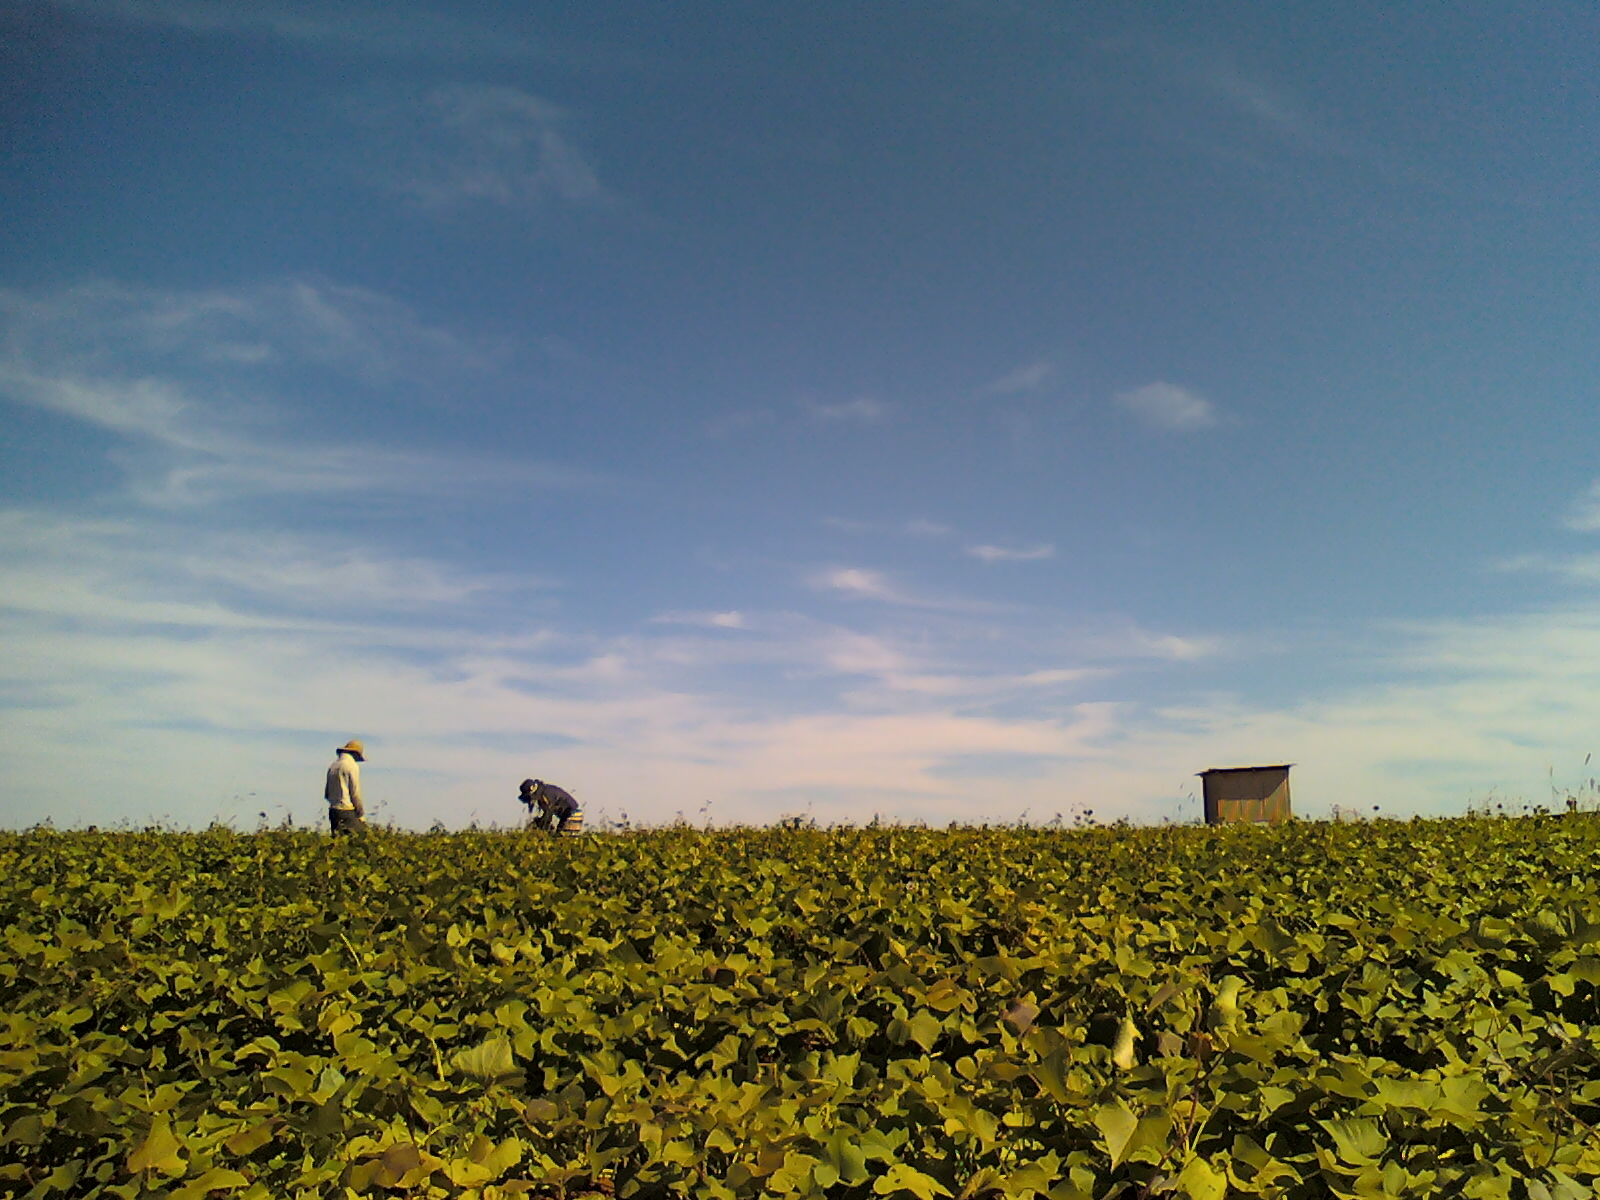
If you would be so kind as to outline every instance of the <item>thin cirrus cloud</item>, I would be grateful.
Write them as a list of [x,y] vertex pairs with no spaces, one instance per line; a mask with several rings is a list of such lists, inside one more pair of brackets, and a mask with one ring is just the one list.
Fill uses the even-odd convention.
[[1557,577],[1570,583],[1583,584],[1600,583],[1600,554],[1555,555],[1541,554],[1527,554],[1504,559],[1495,564],[1496,569],[1507,572],[1539,574]]
[[650,618],[651,624],[678,625],[709,629],[725,629],[740,630],[748,628],[749,622],[742,612],[735,610],[724,611],[695,611],[662,613]]
[[1115,404],[1148,428],[1161,432],[1178,434],[1194,432],[1215,426],[1220,421],[1215,407],[1209,400],[1188,388],[1165,382],[1155,382],[1118,394],[1115,398]]
[[[883,424],[893,415],[893,407],[873,397],[859,397],[851,400],[832,403],[803,400],[797,406],[802,418],[821,425],[852,425],[867,426]],[[763,408],[753,408],[727,412],[709,421],[705,427],[708,435],[719,438],[761,429],[769,429],[784,419],[784,412]],[[852,525],[858,532],[881,523],[851,522],[842,519],[827,519],[841,529]]]
[[[434,494],[488,481],[532,481],[542,487],[582,486],[595,480],[571,468],[515,469],[489,460],[467,467],[438,452],[414,452],[326,435],[323,411],[317,412],[317,436],[296,435],[294,426],[313,415],[298,396],[309,377],[340,392],[350,384],[413,385],[486,366],[494,355],[420,321],[407,308],[369,290],[292,279],[249,287],[182,292],[95,282],[42,292],[0,291],[0,314],[7,319],[0,340],[0,401],[48,411],[117,436],[110,458],[125,471],[133,498],[156,508],[196,506],[236,496],[376,491]],[[292,372],[296,386],[286,387],[283,372]]]
[[1384,168],[1388,160],[1379,147],[1368,144],[1319,113],[1306,99],[1282,83],[1249,71],[1230,59],[1212,58],[1195,71],[1199,86],[1256,129],[1275,142],[1301,152],[1344,159]]
[[886,420],[892,411],[884,402],[871,397],[861,397],[848,401],[831,404],[809,404],[806,409],[814,419],[823,422],[835,423],[878,424]]
[[483,368],[493,362],[497,352],[420,320],[407,306],[369,289],[311,279],[291,278],[238,287],[179,290],[129,286],[102,279],[36,293],[0,288],[0,312],[5,318],[5,332],[0,337],[0,359],[10,368],[59,369],[69,365],[75,373],[93,376],[137,372],[145,378],[176,370],[258,368],[287,364],[315,365],[379,383],[417,372]]
[[866,520],[836,517],[824,517],[823,525],[851,534],[864,535],[900,535],[923,539],[933,539],[947,537],[955,532],[951,526],[924,518],[914,518],[901,522]]
[[[1232,162],[1263,163],[1259,152],[1268,147],[1347,158],[1363,158],[1369,153],[1318,110],[1316,104],[1254,64],[1242,63],[1234,54],[1175,42],[1163,36],[1147,33],[1106,40],[1097,46],[1106,66],[1116,68],[1114,79],[1123,86],[1136,85],[1142,97],[1170,96],[1176,103],[1142,105],[1156,125],[1177,140]],[[1114,86],[1111,74],[1105,86]]]
[[[1195,770],[1270,755],[1313,764],[1297,797],[1309,808],[1353,794],[1398,805],[1412,788],[1397,772],[1424,747],[1452,766],[1463,794],[1519,771],[1540,784],[1555,747],[1581,745],[1595,710],[1586,668],[1600,644],[1600,620],[1584,609],[1395,630],[1392,650],[1413,683],[1332,693],[1283,710],[1225,698],[1155,707],[1111,700],[1118,669],[1216,656],[1215,639],[1123,626],[1088,632],[1068,647],[1030,630],[1018,655],[996,661],[988,622],[937,622],[907,637],[896,620],[880,632],[728,609],[683,614],[662,640],[639,629],[608,638],[573,630],[519,638],[511,627],[462,630],[457,609],[492,604],[503,583],[400,557],[349,563],[322,541],[274,539],[264,562],[222,537],[196,543],[181,524],[0,514],[0,549],[10,586],[0,602],[0,633],[9,648],[6,686],[39,702],[11,718],[13,788],[0,813],[21,820],[52,786],[84,727],[103,731],[104,745],[80,762],[86,788],[172,797],[191,821],[211,816],[217,779],[292,777],[325,752],[326,730],[370,735],[388,817],[424,826],[442,811],[459,820],[520,776],[533,745],[543,773],[582,780],[597,809],[648,795],[663,820],[682,796],[714,800],[721,819],[768,820],[780,794],[815,796],[820,817],[865,821],[864,803],[913,819],[958,815],[974,788],[1008,806],[994,816],[1058,808],[1084,793],[1104,812],[1140,812],[1132,801],[1106,806],[1098,796],[1171,796]],[[763,704],[708,667],[778,664],[767,686],[804,671],[826,695],[820,710]],[[951,763],[984,754],[1034,754],[1049,768],[1031,783],[949,775]],[[882,602],[908,598],[886,573],[839,567],[821,583]],[[337,613],[285,611],[294,593],[342,587]],[[389,611],[408,576],[425,582],[412,615]],[[57,820],[104,820],[105,814],[67,800]],[[1067,703],[1062,692],[1103,683],[1104,695]],[[220,816],[252,819],[264,801]],[[744,635],[726,638],[735,611]],[[313,817],[308,796],[290,802]]]
[[1600,481],[1595,481],[1570,506],[1563,520],[1565,527],[1576,532],[1600,532]]
[[1055,554],[1055,546],[1048,544],[1040,544],[1028,547],[1011,547],[989,544],[979,544],[966,547],[966,554],[985,563],[1039,561],[1051,559]]
[[948,613],[995,613],[1008,610],[1008,606],[961,598],[924,594],[905,587],[883,572],[867,568],[843,566],[831,566],[812,573],[807,581],[813,590],[858,599],[868,600],[892,606]]
[[1312,119],[1302,103],[1285,89],[1271,85],[1262,79],[1247,75],[1235,64],[1225,61],[1212,61],[1200,76],[1203,86],[1219,97],[1234,110],[1277,136],[1299,142],[1325,145],[1331,137],[1322,126]]
[[371,179],[406,196],[426,210],[441,211],[483,205],[540,212],[552,206],[585,207],[614,205],[618,199],[603,185],[593,164],[572,138],[570,113],[543,98],[512,86],[456,83],[435,86],[412,98],[375,93],[349,103],[348,115],[370,135],[369,152],[379,155],[365,167]]
[[195,35],[252,35],[269,37],[319,50],[344,50],[378,57],[461,58],[512,60],[539,56],[542,48],[523,31],[472,23],[420,4],[395,5],[364,0],[347,0],[335,6],[313,0],[49,0],[54,6],[94,19],[176,30]]
[[810,578],[811,585],[818,590],[829,591],[896,604],[914,604],[915,600],[892,583],[884,573],[864,568],[832,567],[816,573]]
[[[0,398],[60,414],[126,438],[110,457],[127,473],[130,492],[137,501],[158,508],[196,507],[232,497],[295,493],[350,493],[368,491],[425,493],[451,490],[450,479],[464,476],[444,470],[449,465],[441,456],[373,447],[265,436],[252,426],[244,404],[234,407],[201,400],[180,385],[155,379],[83,380],[28,373],[0,366]],[[500,472],[490,463],[487,473],[512,478],[511,471]]]
[[184,521],[148,517],[114,520],[72,517],[41,510],[0,509],[0,562],[11,586],[1,608],[131,627],[146,624],[177,626],[329,628],[353,614],[382,621],[409,614],[453,614],[490,607],[501,597],[523,604],[527,595],[551,585],[533,575],[467,573],[426,557],[397,555],[351,546],[333,536],[258,532],[243,539],[235,531],[209,532]]
[[1008,396],[1037,392],[1052,379],[1055,373],[1054,363],[1042,360],[1019,367],[980,388],[980,394],[995,396]]
[[[508,589],[538,581],[489,579],[412,558],[348,553],[331,542],[280,535],[260,544],[154,519],[90,520],[16,511],[0,514],[0,556],[15,587],[0,602],[0,637],[25,650],[11,657],[6,683],[41,702],[12,728],[27,750],[14,761],[16,814],[50,787],[51,767],[87,726],[108,731],[84,778],[116,762],[127,794],[170,795],[190,819],[206,819],[218,778],[292,775],[295,755],[316,756],[328,728],[378,734],[388,816],[424,825],[440,810],[469,814],[467,798],[523,771],[516,759],[536,745],[549,773],[583,779],[594,796],[716,797],[732,816],[761,820],[763,789],[841,784],[858,772],[865,794],[900,785],[937,807],[946,790],[930,772],[946,755],[1054,741],[1053,723],[950,712],[1071,683],[1067,668],[986,672],[919,638],[913,653],[895,636],[772,613],[756,621],[737,609],[674,614],[660,623],[700,628],[659,637],[643,628],[608,637],[573,629],[521,637],[502,615],[477,633],[461,627],[462,611],[481,613]],[[749,697],[716,671],[756,663],[809,677],[821,688],[856,688],[875,711],[810,716]],[[819,766],[817,738],[851,746],[851,772]],[[835,583],[887,596],[880,577],[845,574]],[[176,760],[194,768],[170,791],[158,782]],[[218,759],[213,748],[224,733],[230,755]],[[255,818],[255,806],[218,816]],[[738,640],[719,636],[732,627],[750,631]],[[69,802],[58,819],[79,817]]]
[[[506,658],[464,646],[433,667],[387,650],[384,639],[221,631],[205,642],[177,637],[108,640],[93,634],[26,638],[14,660],[19,686],[47,689],[55,706],[34,711],[18,726],[12,783],[0,813],[24,820],[31,797],[47,793],[83,727],[101,729],[104,753],[75,760],[86,792],[178,795],[192,820],[211,814],[204,785],[217,778],[293,777],[326,751],[326,729],[365,733],[375,745],[374,785],[394,819],[423,826],[442,813],[463,823],[486,795],[496,799],[479,814],[512,812],[503,780],[522,777],[532,744],[543,774],[584,780],[586,801],[612,812],[648,796],[662,818],[687,798],[713,802],[716,819],[769,820],[782,796],[814,797],[820,819],[866,821],[877,804],[906,819],[973,818],[972,797],[986,798],[985,816],[1010,820],[1026,806],[1043,815],[1087,795],[1100,813],[1159,816],[1171,807],[1100,803],[1105,796],[1175,797],[1203,767],[1273,755],[1307,764],[1296,806],[1309,811],[1357,795],[1392,812],[1414,802],[1415,784],[1402,774],[1421,746],[1453,766],[1449,802],[1517,774],[1549,792],[1545,764],[1555,762],[1563,779],[1578,765],[1550,758],[1551,747],[1581,745],[1593,708],[1551,704],[1552,682],[1577,683],[1581,661],[1593,661],[1595,622],[1591,613],[1557,638],[1543,620],[1522,630],[1505,625],[1415,631],[1417,650],[1433,644],[1449,658],[1406,687],[1363,688],[1271,711],[1221,698],[1200,706],[1159,708],[1085,700],[1042,715],[1003,718],[964,707],[971,694],[1008,683],[921,671],[888,645],[839,641],[832,667],[882,677],[902,706],[759,713],[694,676],[643,689],[627,662],[603,647],[570,669],[560,688],[540,685],[557,663],[537,648]],[[1013,783],[943,777],[961,756],[1023,753],[1047,756],[1052,766],[1040,779]],[[105,813],[69,798],[53,811],[59,821],[105,819]],[[1072,685],[1070,676],[1009,682],[1034,689]],[[262,802],[219,815],[253,820]],[[308,796],[289,801],[308,818],[317,815]],[[483,735],[502,736],[505,746],[484,748]],[[208,750],[228,730],[225,756]]]

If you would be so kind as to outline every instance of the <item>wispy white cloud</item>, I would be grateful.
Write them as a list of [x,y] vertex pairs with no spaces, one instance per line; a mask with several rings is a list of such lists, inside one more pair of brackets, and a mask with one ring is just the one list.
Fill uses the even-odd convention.
[[830,671],[838,674],[883,677],[907,671],[912,665],[911,657],[890,638],[856,630],[835,628],[824,630],[815,640],[818,660]]
[[1183,44],[1149,28],[1088,43],[1100,62],[1099,88],[1115,96],[1127,112],[1142,113],[1150,128],[1168,142],[1199,153],[1258,179],[1300,169],[1317,159],[1333,159],[1395,182],[1418,183],[1457,194],[1460,183],[1433,177],[1415,153],[1399,154],[1357,132],[1323,93],[1319,94],[1305,79],[1290,79],[1260,62],[1252,62],[1218,45]]
[[365,618],[447,611],[458,616],[501,597],[524,598],[551,585],[534,575],[469,575],[426,557],[388,555],[351,545],[330,534],[297,535],[262,530],[249,536],[201,529],[186,521],[76,518],[32,510],[0,510],[0,563],[12,585],[0,600],[0,608],[67,616],[130,629],[142,625],[339,631],[353,612]]
[[1169,433],[1188,433],[1211,427],[1218,423],[1218,414],[1213,404],[1198,393],[1172,383],[1156,382],[1116,395],[1115,403],[1151,429]]
[[[1035,693],[1058,690],[1106,679],[1115,673],[1112,669],[1100,667],[1041,669],[1021,672],[971,671],[960,673],[919,672],[901,669],[882,672],[877,680],[883,694],[876,698],[878,704],[884,703],[884,697],[899,693],[964,702],[1005,700],[1014,701],[1031,699]],[[859,704],[866,696],[858,690],[852,697]]]
[[1507,572],[1552,575],[1570,582],[1586,584],[1600,583],[1600,554],[1557,555],[1541,554],[1527,554],[1504,559],[1494,564],[1496,569]]
[[[418,320],[407,308],[364,289],[293,280],[254,287],[178,292],[93,283],[45,292],[0,291],[0,400],[58,413],[122,438],[112,457],[128,472],[134,498],[159,508],[205,505],[228,497],[376,491],[436,495],[496,481],[537,486],[573,486],[586,480],[573,468],[517,466],[487,458],[469,465],[445,454],[389,448],[296,402],[309,369],[344,385],[413,386],[485,367],[495,356]],[[321,416],[316,437],[296,436],[292,425]]]
[[1054,545],[1040,544],[1028,547],[1009,547],[987,544],[978,544],[966,547],[965,552],[970,556],[984,562],[1015,562],[1047,560],[1055,557]]
[[696,612],[673,612],[660,614],[651,618],[652,623],[693,626],[714,629],[746,629],[748,623],[744,614],[736,610]]
[[373,95],[351,109],[354,117],[366,125],[385,150],[383,167],[375,169],[379,181],[431,210],[452,210],[483,204],[534,212],[554,203],[567,206],[610,205],[617,200],[602,184],[595,168],[570,135],[571,116],[563,108],[521,89],[503,85],[451,84],[433,87],[411,101]]
[[1367,143],[1338,122],[1337,114],[1322,110],[1301,91],[1280,79],[1272,79],[1260,71],[1248,70],[1229,57],[1201,56],[1191,61],[1191,73],[1202,92],[1214,97],[1265,140],[1309,154],[1338,158],[1377,168],[1387,173],[1414,174],[1415,166],[1400,167],[1378,147]]
[[1133,634],[1134,644],[1142,651],[1152,657],[1180,661],[1192,661],[1213,656],[1218,652],[1222,645],[1221,639],[1213,637],[1199,637],[1149,633],[1137,629]]
[[[710,419],[704,428],[710,436],[721,438],[756,430],[768,430],[795,419],[804,420],[819,424],[876,426],[887,422],[894,414],[893,406],[871,397],[860,397],[849,401],[829,403],[803,399],[793,408],[778,409],[757,407],[732,410]],[[853,525],[864,531],[870,527],[881,527],[881,522],[850,522],[838,517],[829,521],[841,529]]]
[[729,411],[712,418],[705,424],[705,431],[710,437],[723,438],[754,429],[769,427],[775,423],[776,415],[769,409],[757,409],[753,408]]
[[811,580],[812,586],[821,590],[830,590],[892,603],[912,603],[905,593],[893,585],[883,573],[863,568],[832,567],[814,574]]
[[819,421],[844,423],[877,424],[886,420],[892,411],[884,402],[871,397],[861,397],[848,401],[831,404],[812,403],[806,406],[811,416]]
[[342,49],[370,55],[431,58],[518,59],[538,55],[540,48],[523,29],[470,24],[456,15],[420,4],[399,5],[348,0],[333,6],[316,0],[49,0],[53,5],[91,18],[177,30],[197,35],[266,36],[319,49]]
[[1054,364],[1048,361],[1040,360],[1017,368],[983,386],[980,390],[980,394],[1003,396],[1031,393],[1039,390],[1051,380],[1055,373]]
[[[1491,789],[1540,801],[1576,770],[1600,721],[1600,611],[1577,608],[1478,621],[1395,625],[1376,632],[1360,653],[1379,675],[1399,679],[1266,704],[1182,685],[1190,670],[1220,652],[1217,639],[1121,624],[1064,639],[1047,637],[1047,614],[1033,628],[1010,627],[1011,649],[986,615],[925,611],[912,630],[896,611],[880,627],[831,625],[800,614],[713,609],[668,615],[612,637],[583,626],[519,628],[515,587],[541,581],[486,578],[445,563],[367,551],[349,561],[331,543],[276,538],[258,565],[247,543],[186,543],[186,526],[125,518],[79,519],[16,511],[0,515],[0,638],[8,648],[0,672],[0,736],[9,769],[0,822],[25,825],[47,811],[58,821],[253,819],[258,810],[318,818],[313,781],[335,744],[354,734],[373,746],[369,787],[380,815],[411,824],[515,819],[514,782],[534,772],[570,785],[599,812],[661,820],[709,801],[717,819],[763,820],[808,801],[819,819],[1005,819],[1028,809],[1037,820],[1077,802],[1107,819],[1195,815],[1178,804],[1198,769],[1237,762],[1294,760],[1296,805],[1311,814],[1358,797],[1391,813],[1450,810]],[[886,574],[841,567],[830,583],[867,599],[900,597]],[[1119,682],[1160,668],[1169,701],[1133,701]],[[78,787],[61,797],[58,764],[70,754]],[[297,611],[289,601],[308,590],[335,602]],[[410,580],[418,586],[411,610],[394,608]]]
[[1325,128],[1311,117],[1303,102],[1286,88],[1246,74],[1233,62],[1212,60],[1199,75],[1207,87],[1237,112],[1266,129],[1282,137],[1316,145],[1327,145],[1331,136]]
[[412,373],[475,370],[494,364],[500,349],[471,341],[419,319],[409,307],[370,289],[309,279],[285,279],[241,287],[177,290],[129,286],[101,280],[50,290],[0,289],[0,314],[5,318],[0,351],[12,369],[31,364],[37,370],[69,364],[83,376],[160,377],[177,370],[211,369],[211,379],[243,378],[274,366],[310,364],[366,380],[384,382]]
[[1596,481],[1579,497],[1571,505],[1563,521],[1567,528],[1579,532],[1600,532],[1600,481]]
[[825,517],[822,522],[829,527],[853,534],[896,535],[927,539],[949,537],[955,530],[949,525],[922,518],[914,518],[903,521],[864,520],[835,517]]
[[257,429],[264,405],[233,398],[206,403],[174,383],[149,379],[123,381],[42,376],[0,366],[0,398],[52,411],[130,438],[129,447],[112,455],[129,473],[130,493],[139,502],[160,508],[193,507],[229,498],[283,494],[390,492],[441,494],[459,489],[463,480],[510,482],[517,477],[509,468],[486,462],[474,471],[443,456],[386,449],[338,439],[305,443]]
[[1156,120],[1184,141],[1203,146],[1231,161],[1260,163],[1259,149],[1278,145],[1304,152],[1353,158],[1366,152],[1302,89],[1222,49],[1176,43],[1156,33],[1144,32],[1098,42],[1095,48],[1118,66],[1118,81],[1140,87],[1141,95],[1166,97],[1166,103],[1151,108]]
[[1212,634],[1180,633],[1148,628],[1138,622],[1126,619],[1110,619],[1087,625],[1081,629],[1063,636],[1062,645],[1071,647],[1075,653],[1092,661],[1125,663],[1149,660],[1178,663],[1199,661],[1227,654],[1242,655],[1248,650],[1260,652],[1264,643],[1248,646],[1241,640]]
[[231,498],[283,494],[378,492],[440,494],[457,490],[466,479],[479,486],[498,477],[505,483],[519,478],[508,468],[486,463],[473,470],[444,456],[388,450],[356,444],[305,442],[266,437],[251,428],[249,419],[223,408],[205,405],[168,384],[143,379],[127,383],[40,378],[0,369],[0,397],[54,411],[135,439],[135,445],[112,456],[130,472],[130,494],[140,502],[160,509],[200,506]]
[[[570,782],[594,804],[662,819],[686,796],[716,799],[726,816],[767,817],[758,797],[775,787],[836,787],[854,777],[861,800],[896,788],[935,804],[948,785],[904,773],[908,764],[934,765],[942,754],[1035,744],[1046,732],[1009,731],[1011,722],[939,711],[798,716],[786,705],[766,706],[718,682],[717,667],[765,663],[795,672],[807,687],[873,681],[909,697],[974,699],[1060,685],[1065,675],[1025,672],[1017,683],[975,677],[940,682],[892,637],[776,615],[756,622],[740,612],[673,614],[655,624],[702,630],[686,636],[471,633],[467,628],[505,586],[535,582],[483,579],[436,563],[366,553],[350,559],[330,545],[278,539],[259,563],[248,545],[187,544],[183,526],[0,513],[0,569],[25,585],[0,598],[0,638],[19,649],[0,671],[0,692],[28,703],[0,711],[12,784],[0,806],[0,820],[18,823],[56,787],[51,763],[74,744],[84,793],[116,794],[115,806],[56,797],[47,803],[56,820],[242,817],[283,804],[306,819],[317,813],[289,781],[311,771],[336,740],[363,735],[374,748],[371,788],[379,814],[415,825],[516,816],[496,803],[501,785],[526,775],[535,756],[541,773]],[[286,600],[312,592],[308,612],[290,612]],[[394,612],[395,596],[415,584],[408,612]],[[92,748],[82,746],[85,728],[97,730]],[[717,637],[735,627],[751,639]]]
[[925,594],[907,588],[893,580],[887,573],[867,568],[843,566],[831,566],[812,573],[807,579],[812,589],[899,607],[956,613],[999,612],[1003,606],[976,600]]
[[427,558],[387,556],[349,546],[336,539],[307,540],[279,534],[255,538],[246,551],[228,544],[189,548],[177,563],[198,581],[213,581],[255,596],[270,597],[279,604],[312,601],[319,611],[354,609],[367,612],[406,611],[464,607],[497,592],[527,592],[540,584],[534,577],[466,577]]

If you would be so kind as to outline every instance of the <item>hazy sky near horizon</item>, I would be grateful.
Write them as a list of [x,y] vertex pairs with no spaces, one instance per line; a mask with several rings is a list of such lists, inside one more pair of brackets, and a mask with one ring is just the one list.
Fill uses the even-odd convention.
[[1595,148],[1600,11],[1589,4],[729,4],[311,3],[289,0],[0,0],[0,824],[321,820],[321,770],[348,736],[367,742],[366,788],[376,817],[414,826],[514,821],[517,781],[537,775],[578,793],[594,819],[821,820],[1195,819],[1198,770],[1288,761],[1300,812],[1460,813],[1469,802],[1540,803],[1587,784],[1600,736],[1600,244]]

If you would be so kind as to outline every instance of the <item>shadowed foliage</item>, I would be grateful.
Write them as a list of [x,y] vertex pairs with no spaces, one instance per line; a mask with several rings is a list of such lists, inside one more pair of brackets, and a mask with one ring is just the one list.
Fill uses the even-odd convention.
[[1185,1197],[1588,1197],[1600,1178],[1600,885],[1593,877],[1600,821],[1554,818],[1160,829],[670,829],[559,840],[524,833],[396,834],[336,840],[293,831],[0,834],[0,1194],[39,1196],[648,1196]]

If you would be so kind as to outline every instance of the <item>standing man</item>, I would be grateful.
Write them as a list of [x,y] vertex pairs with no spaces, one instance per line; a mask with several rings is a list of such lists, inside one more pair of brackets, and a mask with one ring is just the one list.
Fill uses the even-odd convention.
[[572,795],[563,788],[534,779],[525,779],[520,786],[519,799],[534,816],[534,828],[549,829],[554,825],[554,833],[563,836],[572,836],[582,833],[583,810]]
[[335,761],[328,767],[324,798],[328,801],[331,832],[335,835],[357,832],[364,827],[364,808],[360,785],[359,764],[364,761],[364,746],[359,740],[352,739],[337,749]]

